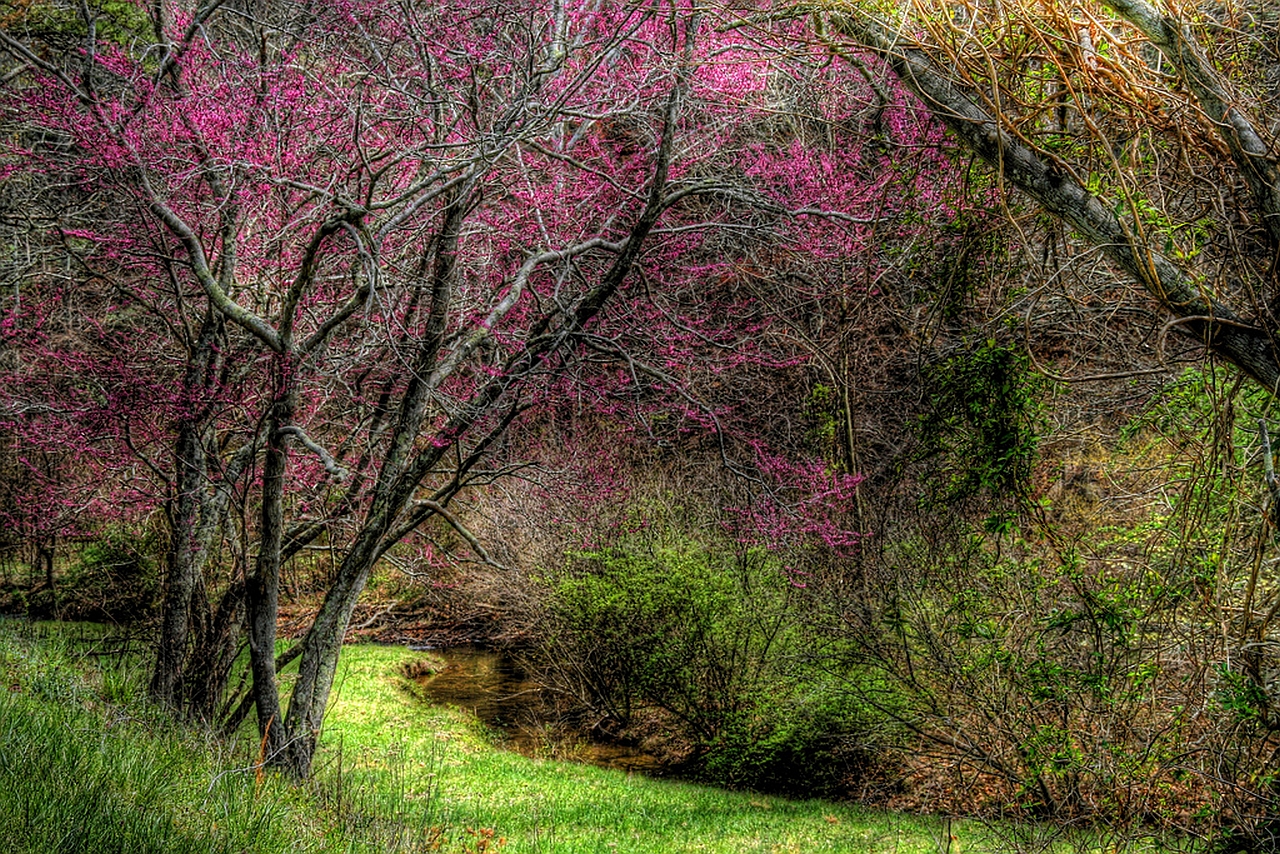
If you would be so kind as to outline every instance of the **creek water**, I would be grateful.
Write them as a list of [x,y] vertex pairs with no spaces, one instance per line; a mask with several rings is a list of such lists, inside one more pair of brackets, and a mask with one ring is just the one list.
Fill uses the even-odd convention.
[[500,737],[503,746],[527,756],[572,761],[660,776],[665,767],[659,759],[635,746],[586,739],[579,735],[567,739],[548,692],[524,673],[512,657],[501,652],[472,646],[423,650],[424,665],[414,677],[429,702],[459,708],[471,712]]

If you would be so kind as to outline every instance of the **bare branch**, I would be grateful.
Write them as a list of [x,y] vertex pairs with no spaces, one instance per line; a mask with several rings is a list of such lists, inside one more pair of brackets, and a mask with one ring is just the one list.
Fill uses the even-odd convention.
[[336,462],[330,453],[310,438],[301,427],[293,425],[279,428],[279,433],[292,436],[321,460],[326,472],[332,475],[339,480],[345,479],[348,475],[347,470]]

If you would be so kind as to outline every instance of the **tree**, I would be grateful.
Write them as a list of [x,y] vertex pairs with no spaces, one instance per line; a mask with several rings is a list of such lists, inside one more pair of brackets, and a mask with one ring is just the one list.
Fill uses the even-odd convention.
[[[795,357],[789,346],[765,346],[758,295],[742,291],[753,252],[767,262],[771,243],[829,260],[867,245],[865,200],[843,213],[829,188],[854,186],[877,163],[873,152],[817,152],[795,168],[807,140],[795,132],[780,146],[771,99],[797,69],[826,63],[825,49],[780,53],[782,30],[735,31],[719,10],[685,3],[426,5],[365,0],[324,6],[209,1],[187,9],[168,4],[81,6],[77,16],[19,15],[0,30],[0,42],[15,64],[6,76],[6,113],[21,125],[5,156],[8,174],[110,204],[93,213],[58,212],[47,233],[73,239],[84,285],[120,295],[165,335],[163,345],[118,339],[131,354],[170,359],[171,406],[149,409],[155,441],[139,451],[162,486],[172,531],[163,630],[151,689],[165,703],[213,702],[243,601],[253,672],[252,702],[269,759],[299,776],[308,773],[346,626],[374,564],[400,542],[431,523],[448,526],[483,558],[483,549],[450,506],[465,489],[513,470],[501,438],[531,412],[590,403],[599,413],[677,411],[677,422],[713,432],[736,405],[699,400],[686,389],[691,379],[750,365],[765,371]],[[318,613],[301,644],[277,656],[276,625],[283,564],[322,538],[341,556]],[[818,460],[794,462],[770,450],[781,442],[747,443],[725,458],[783,483],[797,471],[817,493],[805,534],[848,546],[847,522],[827,504],[856,480],[848,471],[834,480]],[[237,528],[242,565],[214,585],[207,567],[228,527]],[[296,656],[300,669],[286,710],[277,691],[278,668]]]
[[[135,203],[167,246],[156,270],[128,234],[91,235],[116,263],[142,276],[177,272],[179,297],[209,305],[188,356],[187,386],[207,386],[224,351],[215,345],[227,325],[256,343],[241,395],[261,387],[256,417],[264,446],[256,556],[244,579],[257,719],[273,762],[307,774],[347,622],[374,561],[390,546],[443,509],[496,436],[528,406],[523,386],[555,371],[559,351],[597,314],[628,274],[659,214],[673,202],[666,189],[681,88],[681,23],[674,9],[669,22],[647,9],[568,18],[558,5],[533,29],[511,7],[473,8],[463,17],[442,10],[355,4],[320,15],[286,13],[220,32],[217,2],[199,5],[190,15],[156,6],[149,46],[133,52],[97,37],[98,15],[83,7],[84,48],[60,65],[6,32],[8,50],[35,70],[35,82],[15,93],[25,110],[83,154],[82,167]],[[640,199],[631,224],[586,217],[598,236],[543,232],[540,252],[485,231],[472,248],[462,239],[516,144],[558,133],[604,57],[647,26],[659,33],[655,86],[668,106],[636,130],[655,140],[578,203],[617,207],[618,196]],[[380,399],[362,425],[367,443],[335,512],[355,515],[349,548],[301,650],[300,672],[286,718],[277,699],[275,638],[281,562],[298,545],[332,529],[330,513],[285,528],[289,447],[296,440],[335,477],[343,468],[302,426],[309,394],[320,393],[351,360],[368,377],[379,359],[400,359],[403,372],[382,372]],[[167,700],[198,573],[211,492],[204,486],[208,420],[188,415],[176,436],[175,552],[194,553],[171,563],[165,625],[153,688]],[[565,272],[587,265],[582,290],[539,309],[519,298],[553,264]],[[351,352],[329,347],[357,319],[376,339]],[[495,343],[514,308],[521,316],[499,350]],[[325,45],[323,63],[303,62],[298,54]],[[443,466],[442,480],[419,498],[419,487]],[[253,439],[230,465],[254,460]],[[533,226],[536,217],[515,217],[516,228]],[[522,164],[505,166],[529,179]],[[21,152],[38,165],[40,151]]]
[[1276,101],[1267,81],[1276,69],[1274,9],[1231,3],[1209,12],[1187,5],[1167,13],[1141,0],[1094,4],[1027,3],[923,5],[900,18],[883,17],[859,7],[833,7],[828,27],[836,44],[872,50],[892,66],[896,74],[963,143],[996,171],[997,180],[1021,191],[1095,247],[1167,312],[1168,329],[1188,334],[1274,392],[1280,385],[1279,359],[1274,346],[1275,248],[1280,242],[1280,173],[1270,119]]
[[[1274,128],[1277,18],[1265,4],[1153,4],[1114,0],[1104,3],[1047,2],[916,4],[890,12],[870,4],[823,4],[805,9],[835,51],[861,70],[872,53],[986,166],[1029,269],[1045,268],[1020,311],[1034,330],[1039,296],[1054,291],[1070,307],[1098,297],[1069,287],[1068,282],[1121,293],[1125,306],[1145,309],[1142,351],[1120,352],[1122,338],[1068,342],[1074,357],[1111,361],[1115,369],[1064,378],[1097,382],[1162,372],[1173,332],[1257,382],[1262,395],[1211,390],[1223,420],[1204,440],[1208,463],[1172,502],[1167,516],[1181,527],[1136,530],[1086,556],[1045,528],[1053,550],[997,539],[994,548],[951,548],[948,564],[865,621],[883,671],[917,700],[910,723],[949,757],[987,768],[1023,786],[1041,809],[1066,815],[1088,802],[1104,805],[1134,766],[1083,761],[1090,732],[1120,733],[1140,721],[1151,778],[1177,779],[1187,772],[1225,805],[1223,819],[1237,829],[1242,850],[1270,850],[1276,844],[1275,787],[1266,771],[1276,746],[1273,680],[1277,590],[1260,568],[1274,543],[1274,481],[1267,461],[1261,514],[1242,503],[1243,439],[1229,419],[1244,406],[1270,406],[1280,382],[1275,310],[1280,166]],[[1200,599],[1170,590],[1197,590],[1196,560],[1217,572]],[[1204,732],[1203,741],[1159,743],[1180,728]],[[1077,275],[1095,256],[1107,259],[1110,270]],[[1251,437],[1269,461],[1265,420]],[[1157,590],[1142,583],[1143,571],[1160,573],[1167,586]],[[1153,701],[1131,714],[1121,709],[1140,696]],[[1201,548],[1210,533],[1217,549],[1208,559]],[[1161,658],[1165,647],[1179,650],[1177,662]],[[1197,750],[1210,757],[1202,763],[1187,759]],[[1148,784],[1133,777],[1132,794]],[[897,641],[884,625],[901,628]]]

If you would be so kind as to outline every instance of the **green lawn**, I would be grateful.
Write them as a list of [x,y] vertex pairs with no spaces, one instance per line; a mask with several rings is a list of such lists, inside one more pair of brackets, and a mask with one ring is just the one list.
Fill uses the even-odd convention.
[[[793,801],[649,778],[585,765],[526,758],[494,747],[467,713],[427,706],[412,695],[409,682],[398,675],[399,665],[416,654],[397,648],[353,645],[345,650],[323,741],[322,776],[336,770],[339,747],[346,775],[371,782],[396,780],[410,798],[424,798],[434,787],[436,819],[452,828],[492,829],[510,852],[735,852],[935,852],[946,849],[943,824],[937,820],[869,811],[822,801]],[[967,831],[952,829],[962,847]]]
[[[130,854],[273,852],[444,852],[448,854],[559,854],[633,852],[858,852],[893,854],[1025,851],[1100,854],[1118,849],[1087,842],[1065,846],[1048,825],[990,829],[977,822],[956,822],[879,812],[814,800],[797,801],[659,780],[591,766],[528,758],[497,748],[471,716],[456,709],[430,707],[418,698],[399,667],[416,654],[398,647],[352,646],[345,650],[312,782],[296,787],[252,767],[258,744],[251,731],[233,745],[173,723],[144,701],[145,667],[103,668],[82,653],[66,629],[0,619],[0,837],[18,854],[79,851]],[[1159,850],[1129,843],[1125,853]]]

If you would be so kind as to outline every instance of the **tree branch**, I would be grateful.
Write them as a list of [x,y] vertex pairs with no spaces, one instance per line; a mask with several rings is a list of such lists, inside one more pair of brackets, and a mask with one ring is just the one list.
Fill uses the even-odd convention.
[[330,453],[310,438],[301,427],[291,425],[279,428],[278,433],[293,436],[305,447],[317,456],[321,461],[326,471],[339,480],[346,478],[348,474],[347,470],[335,461]]
[[1240,99],[1217,72],[1191,35],[1186,25],[1172,17],[1165,16],[1144,0],[1106,0],[1107,4],[1142,33],[1178,70],[1209,119],[1214,124],[1249,186],[1260,211],[1266,228],[1274,241],[1280,244],[1280,169],[1263,134],[1246,114],[1236,106]]
[[1280,362],[1267,332],[1245,322],[1228,306],[1207,293],[1198,281],[1164,255],[1143,244],[1121,220],[1072,176],[1071,171],[1048,154],[1032,148],[1002,126],[999,118],[980,107],[922,47],[870,15],[859,13],[837,20],[844,32],[891,63],[902,81],[920,97],[933,114],[957,136],[961,142],[1049,212],[1075,228],[1153,296],[1163,308],[1180,320],[1180,327],[1194,335],[1218,355],[1234,363],[1273,394],[1280,392]]

